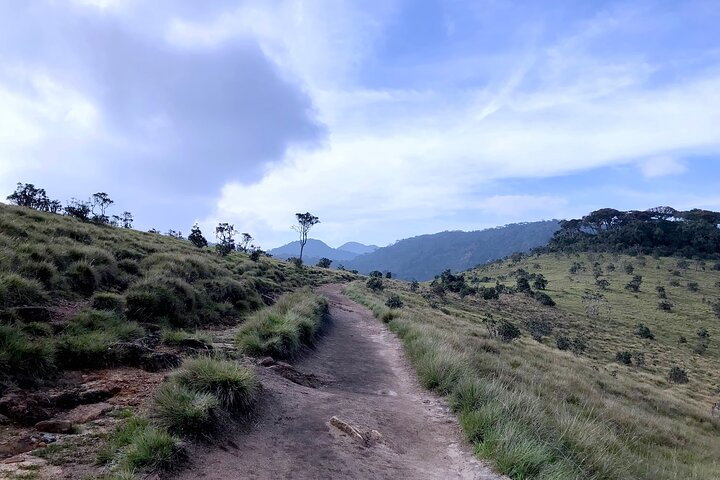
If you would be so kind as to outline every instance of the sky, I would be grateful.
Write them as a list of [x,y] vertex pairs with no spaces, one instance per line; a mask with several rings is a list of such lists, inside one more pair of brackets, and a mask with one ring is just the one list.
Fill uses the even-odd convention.
[[133,212],[136,229],[179,230],[186,234],[196,221],[210,239],[217,222],[230,222],[268,249],[295,239],[294,213],[308,211],[321,218],[310,234],[335,246],[350,240],[382,245],[414,235],[449,230],[474,230],[516,222],[578,217],[597,208],[644,209],[659,205],[720,210],[720,1],[680,1],[342,0],[215,0],[0,0],[0,199],[12,193],[17,182],[34,183],[62,202],[104,190],[116,201],[109,213]]

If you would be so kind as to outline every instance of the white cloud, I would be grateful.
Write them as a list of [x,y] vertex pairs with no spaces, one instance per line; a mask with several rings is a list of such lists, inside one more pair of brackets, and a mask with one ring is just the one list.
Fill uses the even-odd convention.
[[666,156],[658,156],[641,161],[639,166],[642,173],[645,178],[652,178],[670,175],[678,175],[684,173],[688,168],[680,161],[672,157]]

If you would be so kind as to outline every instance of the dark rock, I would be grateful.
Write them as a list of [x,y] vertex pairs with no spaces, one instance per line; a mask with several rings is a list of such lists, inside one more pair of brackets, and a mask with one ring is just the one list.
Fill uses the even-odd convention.
[[175,353],[165,352],[154,352],[146,355],[141,359],[140,366],[143,370],[154,372],[166,369],[174,368],[180,365],[182,361],[181,357]]
[[268,367],[274,365],[277,363],[273,358],[268,356],[263,358],[258,361],[258,365]]
[[65,420],[51,419],[38,422],[35,426],[36,429],[41,432],[58,433],[64,434],[72,432],[74,427],[72,423]]
[[183,349],[202,350],[213,350],[213,346],[201,340],[192,338],[182,339],[178,344],[178,346]]
[[51,434],[47,433],[43,433],[41,436],[41,440],[45,443],[48,444],[53,443],[57,441],[57,437]]
[[11,421],[7,416],[0,414],[0,425],[7,425],[11,423]]
[[46,396],[42,394],[34,394],[29,392],[19,391],[8,393],[0,399],[0,413],[23,425],[33,425],[39,421],[47,419],[53,415],[52,404]]
[[152,353],[152,350],[146,346],[138,342],[119,342],[112,345],[108,350],[109,358],[122,365],[131,366],[138,366],[142,363],[142,358]]
[[10,457],[33,450],[38,447],[38,439],[30,436],[26,436],[24,437],[11,439],[7,441],[0,441],[0,459]]
[[116,386],[112,387],[105,385],[95,387],[93,386],[83,385],[83,386],[64,391],[50,397],[50,401],[55,405],[61,408],[68,409],[73,408],[79,405],[99,403],[113,396],[119,392],[121,388]]

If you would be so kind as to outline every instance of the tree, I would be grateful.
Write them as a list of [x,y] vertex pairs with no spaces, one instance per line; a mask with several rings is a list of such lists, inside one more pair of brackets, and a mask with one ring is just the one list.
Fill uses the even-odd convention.
[[538,274],[535,279],[532,286],[538,290],[545,290],[547,286],[548,282],[546,278],[541,274]]
[[331,266],[332,262],[333,261],[329,259],[324,257],[318,261],[317,266],[323,268],[328,268]]
[[66,215],[76,218],[82,221],[88,221],[91,211],[92,211],[91,206],[88,202],[84,202],[73,198],[66,206],[64,210]]
[[305,213],[296,213],[296,216],[298,224],[292,227],[295,231],[299,233],[300,237],[300,246],[301,246],[299,259],[302,261],[303,251],[308,239],[308,233],[311,228],[315,225],[320,222],[318,217],[307,212]]
[[390,279],[392,278],[392,274],[390,271],[386,272],[385,277],[385,278]]
[[[105,224],[109,223],[109,219],[106,215],[106,211],[108,207],[114,203],[114,201],[110,199],[109,195],[104,192],[99,192],[92,195],[91,199],[92,205],[93,221],[97,223]],[[99,213],[95,211],[96,208],[99,209]]]
[[217,240],[216,249],[221,256],[226,256],[235,249],[235,242],[234,237],[237,232],[234,228],[235,225],[224,222],[223,223],[219,223],[215,230]]
[[204,248],[208,246],[208,243],[206,239],[203,235],[197,223],[195,223],[192,228],[190,233],[188,239],[192,244],[199,248]]
[[177,239],[183,239],[183,236],[181,231],[174,231],[173,229],[169,229],[166,235]]
[[131,229],[134,220],[133,215],[128,211],[124,211],[120,218],[120,222],[122,227],[127,229]]
[[253,237],[248,233],[242,233],[241,235],[241,239],[238,245],[238,250],[239,250],[246,253],[248,252],[248,248],[253,239]]
[[40,211],[55,213],[59,213],[62,208],[61,203],[57,200],[50,200],[47,195],[44,189],[35,187],[33,184],[27,184],[18,183],[14,193],[5,198],[12,204],[30,208]]

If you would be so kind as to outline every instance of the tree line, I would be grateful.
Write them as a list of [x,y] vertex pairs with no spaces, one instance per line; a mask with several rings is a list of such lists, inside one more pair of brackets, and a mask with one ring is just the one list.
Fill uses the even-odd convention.
[[95,192],[86,202],[72,197],[64,207],[58,199],[51,199],[47,194],[46,190],[29,183],[18,183],[15,192],[5,198],[11,203],[18,206],[30,208],[34,210],[73,217],[81,221],[99,224],[104,224],[131,229],[134,219],[130,211],[126,211],[119,215],[107,215],[108,208],[115,203],[106,192]]
[[698,209],[682,211],[666,206],[661,206],[642,211],[622,211],[610,208],[606,208],[594,211],[579,219],[565,220],[560,222],[560,230],[555,233],[548,246],[539,248],[535,252],[550,251],[574,252],[587,251],[596,251],[637,254],[639,253],[663,256],[677,256],[707,258],[720,258],[720,212]]

